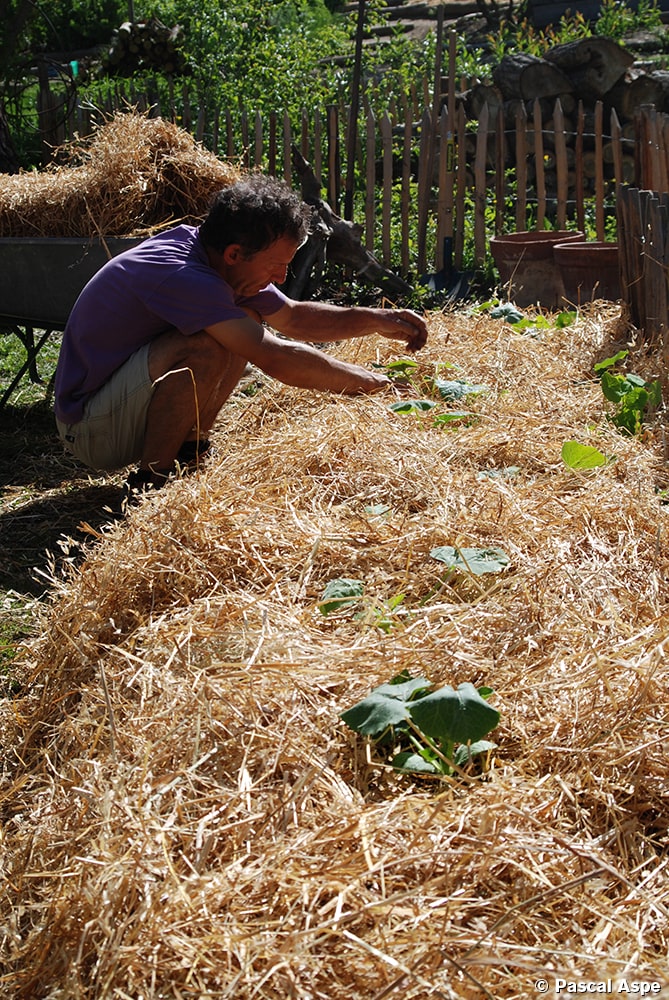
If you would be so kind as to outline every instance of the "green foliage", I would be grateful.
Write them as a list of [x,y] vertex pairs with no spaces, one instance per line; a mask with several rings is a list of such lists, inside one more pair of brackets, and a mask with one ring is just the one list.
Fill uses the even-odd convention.
[[431,550],[430,555],[447,566],[449,570],[478,576],[490,573],[499,573],[508,567],[510,560],[506,552],[497,547],[481,548],[464,548],[449,546],[440,546]]
[[443,404],[457,402],[488,392],[488,386],[471,382],[464,378],[446,380],[440,377],[438,373],[441,369],[452,366],[442,363],[435,367],[435,374],[422,374],[417,363],[411,359],[402,358],[381,367],[390,378],[415,391],[417,395],[413,398],[405,398],[389,404],[389,408],[392,412],[402,415],[413,415],[419,417],[430,416],[429,427],[440,427],[463,422],[470,423],[477,415],[471,410],[443,410]]
[[574,441],[565,441],[561,450],[561,456],[565,464],[569,467],[576,470],[583,470],[590,469],[606,465],[609,461],[606,456],[593,446],[584,445]]
[[327,615],[344,610],[358,603],[359,598],[364,594],[364,582],[348,578],[337,578],[328,582],[323,593],[319,606],[321,613]]
[[594,30],[597,35],[621,40],[626,35],[638,30],[663,32],[663,25],[661,11],[657,4],[656,0],[639,0],[637,10],[633,9],[621,0],[602,0],[599,13]]
[[615,356],[603,360],[595,366],[595,372],[600,375],[600,383],[605,398],[617,407],[610,418],[614,425],[624,432],[633,435],[637,435],[642,431],[643,422],[649,408],[659,406],[662,400],[661,382],[657,379],[649,381],[633,373],[615,373],[612,368],[627,356],[628,351],[620,351]]
[[341,718],[349,728],[371,740],[384,758],[398,771],[436,775],[450,775],[497,745],[482,739],[498,725],[501,714],[487,702],[493,690],[486,687],[476,688],[470,683],[461,683],[456,690],[448,684],[436,690],[424,677],[412,678],[406,670],[390,681],[377,687],[363,700],[341,714]]
[[620,0],[602,0],[598,17],[592,23],[578,10],[569,9],[556,24],[540,29],[533,26],[527,17],[512,12],[501,17],[499,31],[488,36],[488,49],[492,64],[499,62],[505,55],[515,52],[522,52],[542,58],[548,50],[557,45],[596,35],[620,41],[635,30],[657,31],[659,35],[663,30],[660,8],[655,0],[640,0],[637,10]]

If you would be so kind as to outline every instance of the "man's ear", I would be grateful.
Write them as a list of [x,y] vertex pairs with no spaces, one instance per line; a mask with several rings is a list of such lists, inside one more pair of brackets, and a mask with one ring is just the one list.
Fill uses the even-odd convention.
[[243,254],[241,244],[230,244],[223,250],[223,259],[226,265],[237,265],[243,258]]

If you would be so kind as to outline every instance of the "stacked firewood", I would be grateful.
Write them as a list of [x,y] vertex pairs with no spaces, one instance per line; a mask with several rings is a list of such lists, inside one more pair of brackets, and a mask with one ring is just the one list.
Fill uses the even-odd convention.
[[[478,120],[484,104],[488,106],[491,135],[491,157],[494,156],[495,136],[500,127],[504,130],[508,165],[513,165],[516,145],[515,134],[519,126],[526,129],[528,141],[522,146],[532,153],[536,134],[536,115],[540,116],[546,186],[550,189],[554,160],[554,142],[556,101],[563,116],[568,159],[573,160],[577,140],[581,145],[581,154],[586,185],[595,177],[595,114],[599,110],[603,117],[604,148],[603,155],[609,178],[613,179],[614,169],[611,148],[611,114],[615,113],[626,146],[622,161],[623,176],[618,180],[631,181],[634,175],[634,115],[642,104],[654,104],[659,112],[669,107],[669,73],[665,71],[648,71],[635,67],[633,54],[616,42],[604,37],[590,37],[552,47],[543,58],[521,53],[506,55],[492,71],[492,84],[477,84],[460,96],[469,120]],[[527,164],[531,172],[533,164],[531,155]]]
[[170,75],[183,74],[187,69],[184,57],[179,48],[179,37],[182,31],[181,26],[167,27],[155,18],[145,22],[124,22],[113,34],[110,45],[102,60],[104,68],[109,74],[128,76],[142,70],[155,70]]

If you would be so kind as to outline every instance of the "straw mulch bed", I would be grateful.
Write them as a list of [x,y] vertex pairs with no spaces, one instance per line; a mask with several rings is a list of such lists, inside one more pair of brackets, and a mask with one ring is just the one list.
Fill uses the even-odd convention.
[[196,142],[188,132],[163,119],[128,111],[118,112],[100,124],[89,137],[72,142],[61,150],[58,164],[39,172],[23,172],[16,175],[0,175],[0,237],[46,237],[139,236],[180,221],[195,222],[203,218],[216,191],[234,182],[240,175],[236,166],[221,160]]
[[[591,365],[617,347],[625,328],[613,306],[563,330],[524,336],[489,318],[434,314],[421,365],[453,364],[450,374],[488,385],[489,392],[470,401],[479,421],[447,431],[389,410],[392,395],[342,400],[267,383],[256,395],[238,395],[226,408],[217,431],[218,457],[199,475],[176,483],[93,540],[82,568],[57,582],[40,639],[26,646],[24,662],[33,682],[5,715],[3,947],[3,998],[375,998],[525,998],[537,995],[535,980],[554,979],[666,982],[669,933],[667,728],[669,721],[667,512],[655,490],[667,487],[658,441],[625,439],[611,425]],[[340,711],[404,668],[437,682],[488,684],[501,714],[494,755],[484,776],[441,782],[403,777],[367,761],[364,746],[339,720]],[[445,587],[426,600],[444,570],[429,551],[443,544],[501,546],[513,559],[506,573]],[[321,616],[317,604],[329,579],[344,576],[365,580],[368,618]],[[578,474],[561,463],[561,445],[568,438],[595,445],[617,459],[606,467]],[[342,355],[365,363],[393,357],[391,344],[371,338],[343,347]],[[375,626],[373,608],[402,592],[406,611],[387,632]],[[510,477],[488,475],[510,465],[521,470]],[[382,502],[391,508],[385,517],[365,509]]]

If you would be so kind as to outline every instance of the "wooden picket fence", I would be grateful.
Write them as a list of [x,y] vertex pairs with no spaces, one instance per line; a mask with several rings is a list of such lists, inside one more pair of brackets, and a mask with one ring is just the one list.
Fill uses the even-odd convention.
[[[536,100],[529,116],[521,106],[511,127],[484,105],[476,122],[466,122],[462,105],[456,106],[453,94],[433,101],[427,79],[422,89],[378,117],[368,109],[354,118],[344,106],[304,110],[297,122],[281,111],[264,116],[257,112],[197,106],[187,85],[172,92],[166,102],[149,89],[140,94],[115,83],[98,110],[72,100],[64,110],[47,88],[40,101],[40,121],[46,149],[50,151],[72,137],[89,133],[99,115],[131,107],[175,121],[211,150],[249,167],[258,167],[292,182],[291,149],[294,142],[322,180],[325,196],[335,211],[364,224],[365,243],[386,265],[406,275],[442,268],[445,237],[451,239],[453,267],[484,265],[490,236],[497,233],[554,226],[562,230],[569,221],[582,230],[588,218],[596,239],[604,239],[608,219],[616,214],[615,187],[618,181],[634,183],[634,137],[622,129],[614,111],[606,121],[601,101],[592,116],[580,108],[575,127],[566,129],[559,100],[548,115]],[[346,150],[356,148],[355,163],[346,163]],[[347,196],[355,191],[354,212]]]

